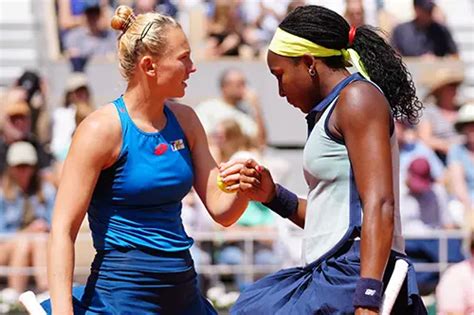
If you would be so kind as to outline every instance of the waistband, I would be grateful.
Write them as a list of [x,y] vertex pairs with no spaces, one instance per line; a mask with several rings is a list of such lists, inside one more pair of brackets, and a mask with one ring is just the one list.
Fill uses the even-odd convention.
[[194,268],[194,264],[189,250],[173,252],[168,252],[149,249],[139,249],[120,248],[111,250],[98,250],[92,263],[91,269],[94,271],[111,271],[115,270],[132,271],[140,270],[145,272],[160,273],[174,273],[187,271]]

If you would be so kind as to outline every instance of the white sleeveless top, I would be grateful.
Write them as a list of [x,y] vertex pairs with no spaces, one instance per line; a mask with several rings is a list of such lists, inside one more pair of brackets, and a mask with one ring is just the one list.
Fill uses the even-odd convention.
[[[331,93],[335,99],[331,101],[315,125],[304,146],[303,161],[304,175],[309,188],[305,221],[302,252],[304,264],[309,264],[322,257],[331,253],[349,238],[354,236],[353,232],[360,229],[362,218],[362,209],[359,195],[356,186],[346,146],[338,139],[331,135],[327,128],[327,122],[336,105],[339,90],[335,95]],[[399,206],[399,154],[395,133],[391,136],[392,160],[393,169],[392,171],[395,203],[394,233],[392,249],[404,254],[404,241],[401,228]]]

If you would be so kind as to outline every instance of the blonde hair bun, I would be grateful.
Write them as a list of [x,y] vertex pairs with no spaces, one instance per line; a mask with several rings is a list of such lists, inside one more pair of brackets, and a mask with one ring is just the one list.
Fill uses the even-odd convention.
[[128,6],[124,5],[120,5],[115,11],[114,15],[112,18],[111,22],[111,26],[113,29],[125,32],[135,19],[136,18],[133,12],[133,9]]

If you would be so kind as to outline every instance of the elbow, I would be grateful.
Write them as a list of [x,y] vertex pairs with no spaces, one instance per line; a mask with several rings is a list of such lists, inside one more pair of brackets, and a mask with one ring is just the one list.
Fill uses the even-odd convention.
[[374,200],[374,201],[364,205],[364,218],[376,225],[381,226],[387,229],[393,230],[394,223],[395,209],[395,201],[392,195],[389,197],[381,197]]
[[381,208],[381,213],[383,224],[388,226],[393,229],[393,227],[395,220],[395,201],[392,196],[392,198],[387,198],[383,199],[380,201],[381,205],[380,210]]
[[223,215],[217,215],[213,216],[213,220],[220,225],[224,227],[229,227],[234,224],[236,220],[234,220]]
[[229,227],[235,223],[235,222],[226,221],[217,222],[220,224],[220,225],[226,228]]

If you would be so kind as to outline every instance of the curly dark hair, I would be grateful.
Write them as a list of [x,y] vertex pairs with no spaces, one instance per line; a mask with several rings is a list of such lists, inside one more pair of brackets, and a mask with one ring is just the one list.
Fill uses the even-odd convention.
[[[391,107],[393,117],[398,120],[408,121],[413,124],[418,122],[423,105],[416,95],[415,86],[411,76],[402,60],[400,55],[378,34],[376,28],[365,25],[357,28],[352,45],[349,46],[349,36],[350,26],[344,18],[332,10],[317,5],[309,5],[296,8],[278,26],[285,31],[313,42],[324,47],[338,50],[346,48],[352,48],[357,51],[372,81],[382,89]],[[344,68],[345,64],[342,56],[322,58],[328,66],[334,68]]]

